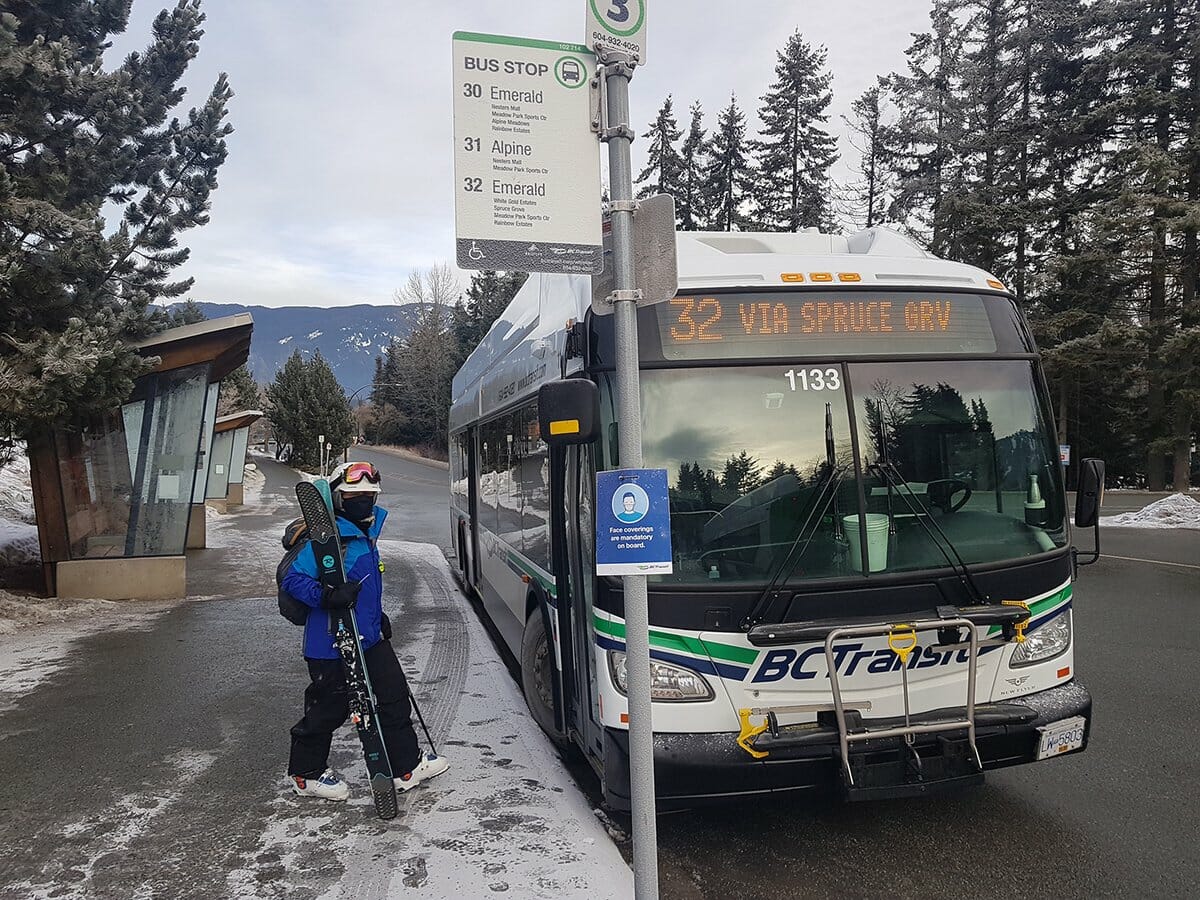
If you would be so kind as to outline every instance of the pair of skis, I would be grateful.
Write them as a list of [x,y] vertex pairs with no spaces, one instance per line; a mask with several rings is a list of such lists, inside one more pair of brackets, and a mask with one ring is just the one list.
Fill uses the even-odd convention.
[[[384,820],[395,818],[399,810],[392,769],[384,741],[354,611],[350,609],[338,614],[335,621],[334,643],[346,668],[350,714],[362,745],[377,814]],[[330,590],[346,583],[342,550],[328,482],[322,479],[314,483],[302,482],[296,485],[296,494],[308,531],[322,586]]]

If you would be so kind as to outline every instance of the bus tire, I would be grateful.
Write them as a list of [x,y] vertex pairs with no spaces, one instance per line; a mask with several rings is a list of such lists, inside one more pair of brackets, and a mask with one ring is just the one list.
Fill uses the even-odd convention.
[[552,651],[545,628],[541,609],[535,604],[532,614],[528,617],[524,631],[521,652],[521,665],[522,685],[527,704],[534,719],[555,745],[561,749],[568,745],[567,737],[556,729],[555,722],[552,680],[554,676]]

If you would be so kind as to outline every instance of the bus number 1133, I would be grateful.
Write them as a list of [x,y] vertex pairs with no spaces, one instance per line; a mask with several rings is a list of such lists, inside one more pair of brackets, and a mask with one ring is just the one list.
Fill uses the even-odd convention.
[[792,391],[801,390],[806,391],[837,390],[841,387],[839,370],[835,368],[822,369],[818,368],[810,369],[796,369],[788,370],[783,376],[788,379]]

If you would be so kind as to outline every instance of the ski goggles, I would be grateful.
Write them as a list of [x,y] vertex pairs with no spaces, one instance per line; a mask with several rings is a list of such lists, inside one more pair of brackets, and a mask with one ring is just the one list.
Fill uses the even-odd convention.
[[341,482],[345,486],[358,485],[365,481],[373,485],[379,485],[381,478],[379,471],[374,464],[367,462],[358,462],[349,464],[342,475]]

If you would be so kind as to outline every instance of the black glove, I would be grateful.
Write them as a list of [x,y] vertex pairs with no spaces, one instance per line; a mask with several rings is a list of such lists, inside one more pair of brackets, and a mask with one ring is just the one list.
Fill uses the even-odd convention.
[[390,640],[393,634],[392,627],[389,617],[384,613],[381,620],[381,635],[384,640]]
[[335,588],[326,590],[323,602],[324,608],[332,610],[346,610],[355,608],[358,595],[361,589],[361,583],[347,582]]

